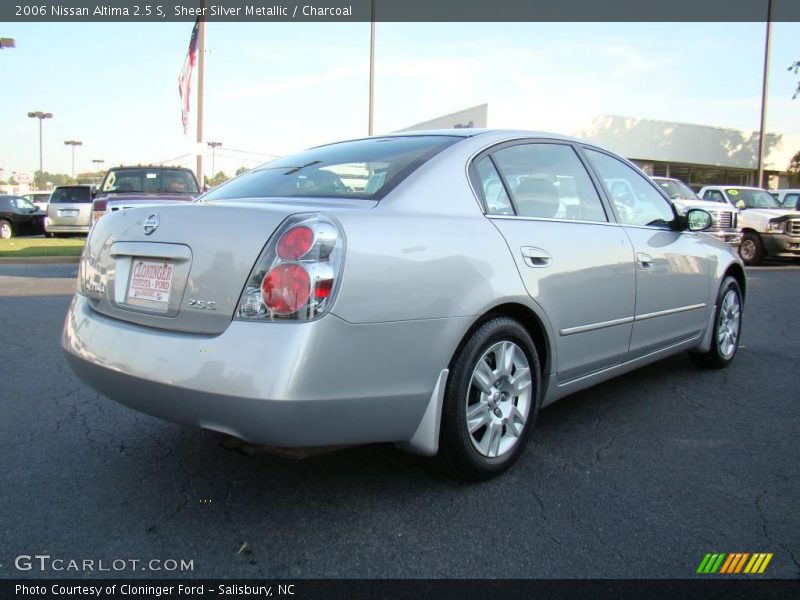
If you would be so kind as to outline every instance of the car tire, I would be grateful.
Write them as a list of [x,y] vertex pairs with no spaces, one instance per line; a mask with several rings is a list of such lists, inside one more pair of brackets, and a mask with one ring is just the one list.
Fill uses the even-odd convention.
[[54,238],[55,234],[54,234],[50,232],[45,232],[44,237],[47,238]]
[[733,360],[738,349],[742,327],[742,297],[740,285],[735,278],[728,276],[723,281],[717,297],[711,346],[707,352],[690,352],[690,358],[698,367],[716,369],[728,366]]
[[483,481],[499,475],[511,466],[524,450],[540,406],[541,368],[534,343],[526,329],[516,320],[505,317],[494,317],[482,324],[461,347],[452,361],[443,403],[437,462],[447,473],[457,478],[472,481]]
[[0,219],[0,239],[11,239],[14,235],[14,230],[12,225],[9,221],[4,219]]
[[757,233],[745,233],[739,247],[739,254],[745,264],[749,266],[755,266],[760,264],[764,257],[764,252],[760,237]]

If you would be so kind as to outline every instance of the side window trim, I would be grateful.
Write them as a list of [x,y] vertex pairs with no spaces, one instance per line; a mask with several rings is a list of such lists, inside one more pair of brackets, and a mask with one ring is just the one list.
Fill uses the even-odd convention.
[[492,165],[500,180],[513,212],[513,216],[519,216],[515,201],[511,193],[511,189],[505,176],[498,167],[493,156],[494,152],[491,152],[486,155]]

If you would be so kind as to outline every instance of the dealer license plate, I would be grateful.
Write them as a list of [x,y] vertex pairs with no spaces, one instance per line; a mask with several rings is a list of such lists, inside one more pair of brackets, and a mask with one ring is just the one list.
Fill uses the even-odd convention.
[[127,295],[127,300],[140,300],[168,304],[172,287],[173,264],[168,262],[134,259],[132,266]]

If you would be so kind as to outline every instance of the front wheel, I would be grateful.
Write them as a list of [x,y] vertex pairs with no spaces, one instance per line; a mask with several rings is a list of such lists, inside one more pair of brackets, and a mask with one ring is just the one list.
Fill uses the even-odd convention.
[[745,264],[749,266],[754,266],[758,265],[762,262],[764,255],[763,247],[759,235],[754,233],[746,233],[743,237],[739,249],[739,254]]
[[690,353],[690,357],[695,364],[704,368],[722,368],[731,363],[737,351],[741,334],[742,314],[742,300],[741,289],[735,278],[729,276],[724,279],[719,291],[712,335],[712,342],[709,350],[701,353],[695,352]]
[[466,342],[454,359],[444,398],[439,445],[438,462],[447,471],[458,478],[476,481],[486,480],[498,475],[510,467],[523,451],[536,417],[540,403],[540,364],[533,341],[523,326],[515,320],[505,317],[496,317],[481,325]]

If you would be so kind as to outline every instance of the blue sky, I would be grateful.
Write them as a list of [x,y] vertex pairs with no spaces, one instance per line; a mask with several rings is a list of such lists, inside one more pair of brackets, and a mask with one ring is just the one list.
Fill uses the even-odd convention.
[[[754,130],[758,128],[765,24],[756,23],[546,24],[539,23],[381,23],[377,24],[375,132],[386,132],[477,104],[489,102],[489,125],[571,133],[585,126],[596,115],[613,114]],[[104,24],[1,24],[0,36],[16,38],[18,48],[0,51],[0,84],[4,90],[0,110],[0,177],[38,168],[37,122],[25,115],[34,109],[52,112],[55,118],[44,123],[45,171],[70,172],[70,151],[62,142],[73,137],[85,143],[76,153],[77,171],[91,169],[91,159],[102,158],[108,164],[157,162],[194,152],[194,130],[183,136],[176,80],[187,48],[192,23]],[[238,153],[232,149],[283,155],[314,144],[366,134],[367,112],[369,23],[208,23],[207,30],[206,108],[205,139],[223,141],[216,170],[257,165],[258,155]],[[800,135],[800,100],[790,100],[798,77],[785,69],[800,56],[800,23],[774,24],[767,129],[779,133]]]

